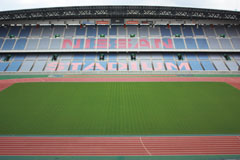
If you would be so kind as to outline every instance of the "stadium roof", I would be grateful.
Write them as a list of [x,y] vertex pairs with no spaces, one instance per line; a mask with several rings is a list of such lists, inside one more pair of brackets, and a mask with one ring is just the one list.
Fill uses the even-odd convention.
[[8,11],[0,12],[0,21],[28,20],[33,20],[68,19],[86,19],[107,18],[138,18],[161,19],[204,19],[227,20],[240,20],[240,12],[220,10],[208,9],[191,8],[175,7],[170,7],[148,6],[80,6],[78,7],[64,7],[52,8],[30,9],[22,10]]

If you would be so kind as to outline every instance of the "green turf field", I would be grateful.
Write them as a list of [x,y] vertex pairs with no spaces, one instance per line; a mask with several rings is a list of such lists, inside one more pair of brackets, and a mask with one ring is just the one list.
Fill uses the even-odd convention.
[[202,82],[129,82],[90,83],[30,83],[16,84],[5,90],[0,93],[0,134],[5,135],[16,135],[20,134],[25,135],[121,135],[138,135],[183,134],[240,134],[240,91],[233,87],[224,83]]

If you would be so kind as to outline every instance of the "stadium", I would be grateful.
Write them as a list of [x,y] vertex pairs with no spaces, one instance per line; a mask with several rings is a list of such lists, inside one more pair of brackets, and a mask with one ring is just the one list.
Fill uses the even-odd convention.
[[196,159],[201,160],[240,159],[240,99],[240,12],[223,10],[176,7],[144,6],[114,6],[89,6],[48,8],[5,11],[0,12],[0,160],[28,160],[32,159],[55,160],[87,160],[158,160],[168,159],[181,160]]

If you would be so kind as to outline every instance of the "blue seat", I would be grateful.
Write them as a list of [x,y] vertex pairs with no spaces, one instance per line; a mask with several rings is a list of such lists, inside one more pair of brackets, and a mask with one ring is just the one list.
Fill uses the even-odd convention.
[[0,62],[0,72],[4,72],[8,66],[9,64],[9,62]]
[[150,36],[155,37],[159,37],[160,35],[160,31],[158,26],[153,27],[155,28],[151,27],[149,27]]
[[83,66],[83,71],[93,71],[94,69],[94,65],[95,65],[94,61],[85,61],[84,65]]
[[69,27],[65,29],[64,37],[71,37],[75,36],[76,31],[76,27],[72,26]]
[[38,60],[43,61],[43,60],[47,61],[48,60],[50,55],[46,54],[40,54],[37,59]]
[[181,30],[181,26],[179,25],[173,25],[171,26],[172,34],[174,37],[176,34],[183,35]]
[[62,71],[60,72],[66,71],[64,72],[68,71],[70,64],[70,60],[61,60],[59,63],[56,71]]
[[87,29],[87,37],[96,37],[96,31],[97,31],[95,26],[88,26]]
[[164,54],[163,55],[164,60],[174,60],[174,58],[173,54],[166,53]]
[[231,40],[234,48],[236,49],[240,49],[240,38],[232,38]]
[[117,26],[111,26],[111,28],[109,28],[109,35],[112,36],[116,36],[117,34]]
[[183,26],[182,28],[184,36],[186,37],[190,36],[188,37],[193,37],[193,33],[192,28],[191,26]]
[[118,36],[126,36],[126,31],[127,29],[122,26],[118,26],[117,29],[118,27]]
[[83,28],[77,27],[76,30],[76,36],[85,36],[86,32],[86,28],[84,26]]
[[36,27],[32,27],[31,37],[40,37],[42,33],[43,27],[39,27],[35,26]]
[[0,49],[1,49],[4,42],[4,39],[0,39]]
[[96,58],[96,54],[94,53],[88,53],[85,55],[85,59],[88,60],[95,60]]
[[65,28],[64,26],[58,26],[54,27],[54,29],[53,36],[57,35],[61,35],[59,36],[62,37],[64,32]]
[[215,38],[208,38],[208,42],[211,49],[221,49],[220,45],[217,39]]
[[20,67],[22,63],[22,61],[13,61],[9,66],[6,71],[7,72],[17,72]]
[[192,38],[186,38],[185,41],[188,49],[197,49],[196,43],[194,39]]
[[21,28],[20,26],[13,26],[15,27],[11,27],[9,32],[8,35],[9,36],[13,35],[17,37],[18,37],[19,33],[19,32]]
[[219,39],[220,43],[222,47],[222,49],[226,49],[231,50],[233,49],[231,43],[229,39]]
[[137,26],[128,26],[127,28],[128,34],[127,32],[128,35],[135,34],[135,36],[138,36],[137,29],[138,29]]
[[235,63],[237,62],[231,61],[227,61],[225,62],[227,66],[230,70],[231,71],[238,71],[239,68],[237,64]]
[[197,60],[197,58],[196,54],[191,53],[187,53],[186,56],[188,60]]
[[32,59],[32,61],[36,60],[36,59],[38,55],[36,54],[27,54],[25,58],[25,60],[31,61]]
[[206,39],[196,39],[198,46],[199,49],[209,49],[209,47],[207,43]]
[[108,26],[98,26],[98,35],[99,35],[103,34],[107,36],[108,34]]
[[60,55],[61,59],[62,60],[70,60],[74,57],[73,56],[72,54],[64,54]]
[[226,29],[227,32],[230,37],[235,37],[240,36],[238,34],[235,26],[227,26]]
[[27,54],[17,54],[14,59],[14,61],[23,61],[25,59],[26,55]]
[[53,32],[53,28],[48,26],[47,27],[43,27],[42,36],[43,37],[52,37]]
[[84,54],[74,54],[73,60],[82,60],[84,58]]
[[205,31],[207,37],[216,37],[216,35],[214,30],[215,29],[210,26],[206,26],[204,27],[203,27]]
[[202,26],[197,26],[199,27],[195,26],[192,26],[195,36],[204,36],[204,32],[202,28]]
[[7,34],[9,29],[8,27],[0,27],[0,37],[4,37],[2,38],[6,37]]
[[4,44],[2,48],[2,50],[12,50],[15,43],[15,39],[6,39]]
[[29,35],[31,31],[31,27],[29,26],[22,28],[20,33],[19,37],[29,37]]
[[38,42],[39,44],[39,39],[29,39],[26,47],[26,50],[36,50],[37,48]]
[[226,66],[223,62],[224,61],[213,61],[213,63],[218,71],[228,71],[227,67]]
[[49,49],[50,39],[48,38],[44,38],[40,39],[40,41],[38,47],[39,50],[48,50]]
[[162,54],[157,53],[153,53],[152,55],[152,59],[163,59],[163,58]]
[[19,68],[19,72],[29,72],[31,69],[33,65],[34,61],[24,61],[20,69]]
[[146,26],[141,26],[143,27],[139,28],[139,36],[142,37],[148,37],[149,36],[148,33],[148,27]]
[[176,39],[175,37],[174,42],[176,50],[177,49],[185,49],[185,45],[183,39],[178,38]]
[[46,61],[36,61],[31,71],[34,72],[42,72],[46,64]]
[[167,26],[160,26],[160,31],[162,36],[164,37],[165,36],[169,36],[170,38],[171,35],[169,27],[168,29]]
[[55,50],[59,50],[61,47],[62,39],[52,39],[51,41],[50,48],[48,49]]
[[21,38],[17,40],[14,50],[24,50],[27,42],[27,39],[23,38],[25,39]]
[[117,67],[118,65],[117,61],[111,60],[107,63],[107,70],[110,71],[117,71]]
[[203,71],[203,70],[200,63],[198,62],[200,61],[189,61],[190,66],[193,72],[194,71]]
[[216,71],[216,70],[213,65],[210,61],[201,61],[201,63],[205,71]]
[[201,54],[198,54],[199,59],[202,60],[208,60],[209,59],[208,54],[203,54],[205,53]]
[[117,54],[111,53],[108,55],[108,59],[111,60],[117,60]]
[[81,71],[83,62],[80,60],[73,60],[75,61],[71,61],[73,62],[71,63],[69,71]]
[[223,35],[227,36],[227,34],[225,30],[225,27],[223,26],[216,26],[215,29],[216,32],[219,37],[221,34],[225,34]]

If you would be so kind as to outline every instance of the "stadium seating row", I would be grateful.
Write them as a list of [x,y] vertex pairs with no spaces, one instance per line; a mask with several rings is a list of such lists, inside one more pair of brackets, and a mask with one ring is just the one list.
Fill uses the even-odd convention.
[[240,28],[237,26],[203,26],[187,25],[183,26],[177,25],[173,25],[169,26],[163,25],[151,27],[147,26],[125,26],[127,27],[121,26],[114,26],[116,25],[108,26],[101,25],[99,26],[89,26],[83,27],[79,26],[53,26],[55,27],[47,26],[28,26],[22,27],[18,26],[4,27],[0,27],[0,37],[7,37],[11,36],[18,37],[54,37],[59,34],[62,37],[76,37],[80,36],[94,37],[102,35],[109,36],[129,36],[133,33],[137,38],[137,36],[144,37],[148,37],[153,36],[160,37],[158,36],[167,37],[174,36],[178,35],[188,37],[198,36],[215,37],[219,37],[220,35],[224,35],[227,37],[240,37]]
[[31,60],[25,61],[20,60],[16,61],[0,62],[0,72],[42,72],[65,71],[230,71],[239,71],[240,60],[234,61],[226,61],[226,62],[219,60],[210,61],[208,60],[196,61],[198,60],[180,61],[167,60],[169,61],[154,60],[128,61],[125,60],[113,61],[114,60],[106,61],[98,61],[86,60],[84,61],[80,59],[78,60],[62,60],[58,61],[42,60],[35,61]]

